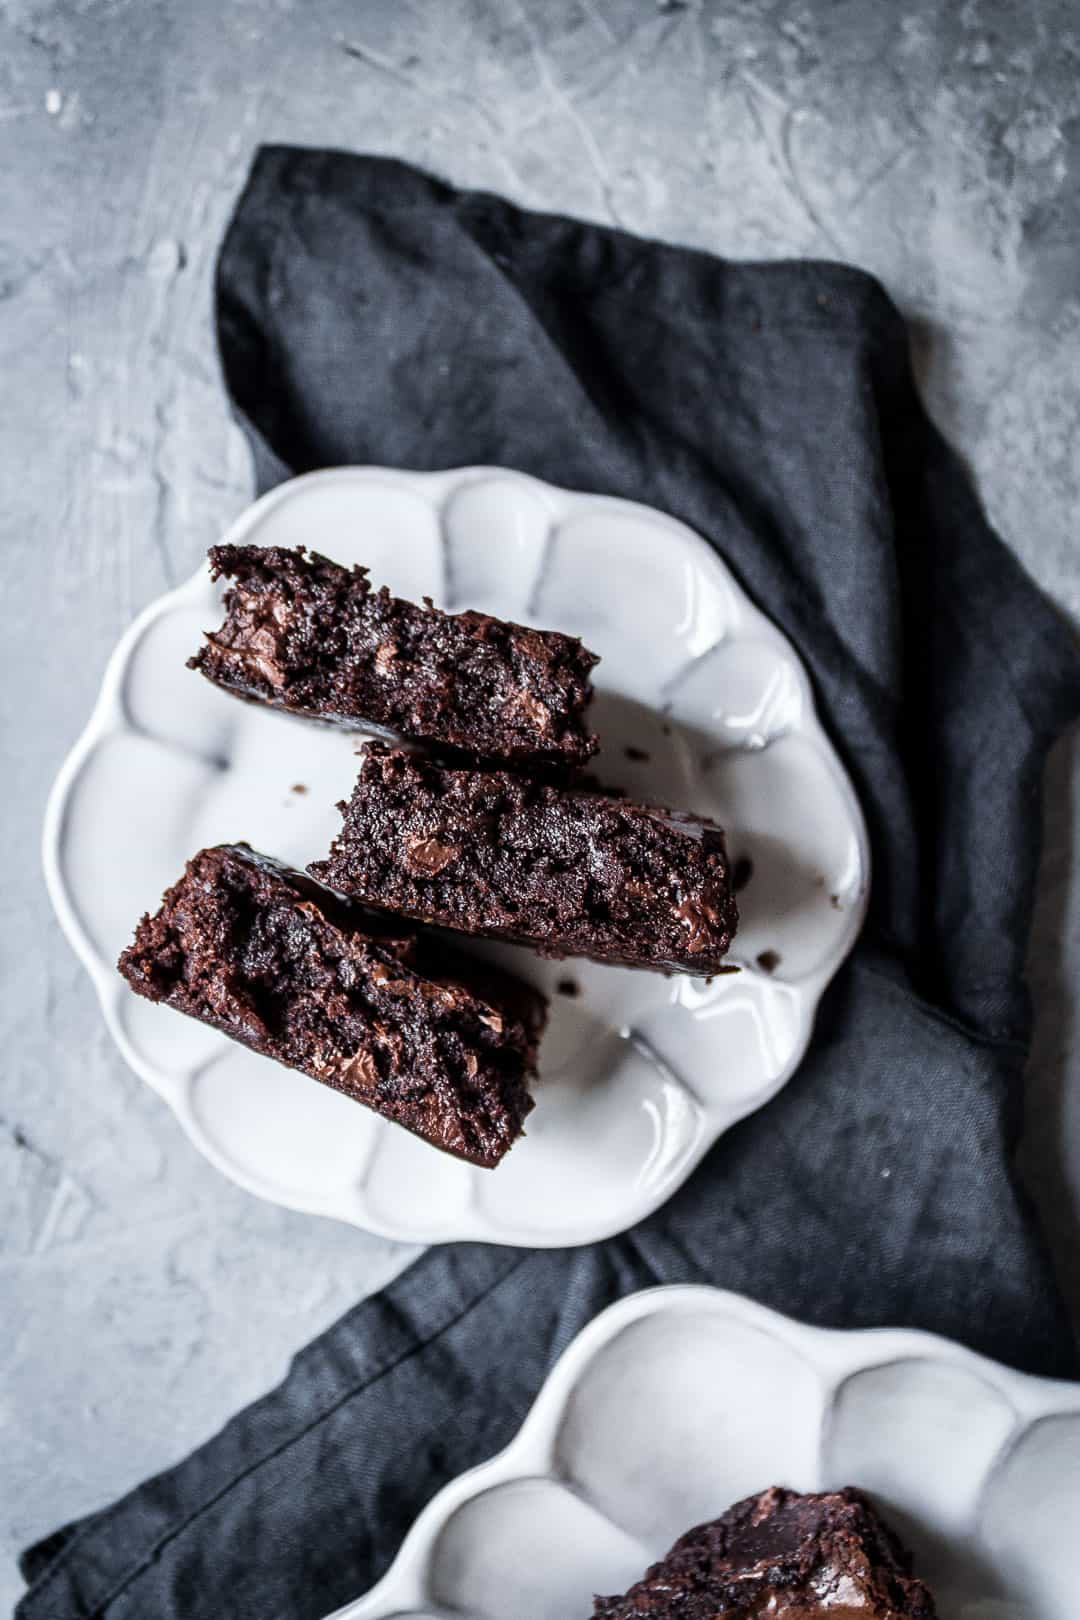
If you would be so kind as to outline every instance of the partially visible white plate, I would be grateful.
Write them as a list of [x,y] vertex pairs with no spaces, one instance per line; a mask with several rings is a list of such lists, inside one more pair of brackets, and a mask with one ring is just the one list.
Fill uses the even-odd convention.
[[916,1570],[935,1591],[941,1620],[1059,1620],[1075,1615],[1080,1566],[1080,1386],[1022,1376],[937,1337],[900,1329],[841,1332],[807,1327],[737,1296],[704,1287],[668,1287],[637,1294],[606,1310],[579,1335],[554,1368],[517,1437],[504,1452],[446,1487],[421,1514],[387,1575],[366,1597],[336,1612],[339,1620],[588,1620],[593,1594],[621,1592],[685,1530],[770,1484],[815,1491],[852,1484],[866,1488],[914,1552]]
[[224,536],[227,541],[315,547],[343,562],[367,563],[375,582],[454,610],[469,607],[577,634],[600,655],[595,712],[605,779],[660,802],[715,815],[728,830],[731,855],[753,861],[735,954],[744,971],[708,983],[569,962],[554,965],[507,946],[492,954],[553,994],[537,1102],[526,1136],[495,1174],[444,1157],[347,1100],[127,991],[113,964],[136,924],[200,846],[239,839],[300,866],[326,852],[356,772],[355,737],[230,699],[184,667],[220,615],[220,592],[205,569],[145,610],[116,647],[89,725],[60,772],[49,804],[44,835],[45,872],[59,919],[94,980],[108,1027],[128,1063],[166,1099],[201,1152],[244,1187],[281,1204],[342,1219],[406,1242],[481,1239],[526,1246],[581,1244],[626,1228],[664,1202],[721,1132],[774,1095],[802,1058],[820,994],[855,939],[867,901],[868,840],[854,794],[815,715],[806,674],[788,642],[750,602],[710,547],[680,522],[636,504],[562,491],[503,469],[468,469],[428,475],[352,467],[298,477],[254,503]]

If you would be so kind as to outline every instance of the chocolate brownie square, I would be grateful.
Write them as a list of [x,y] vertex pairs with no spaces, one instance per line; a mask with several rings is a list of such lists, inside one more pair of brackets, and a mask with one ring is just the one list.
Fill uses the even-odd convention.
[[755,1620],[767,1616],[782,1620],[936,1620],[935,1604],[926,1586],[911,1574],[911,1558],[862,1493],[852,1488],[810,1495],[775,1487],[736,1504],[716,1520],[688,1531],[625,1595],[596,1598],[592,1620]]
[[208,553],[214,574],[236,581],[225,594],[226,618],[188,665],[234,695],[316,719],[358,729],[370,729],[455,751],[458,755],[554,772],[574,771],[596,751],[597,743],[584,722],[592,691],[589,675],[598,659],[575,638],[525,627],[475,612],[451,614],[396,598],[386,589],[373,590],[364,567],[347,568],[303,548],[218,545]]
[[533,1104],[529,1090],[545,1015],[545,999],[530,987],[492,968],[465,959],[444,944],[351,906],[307,877],[240,844],[205,849],[193,858],[154,916],[144,916],[118,967],[136,993],[208,1023],[248,1047],[337,1090],[448,1152],[487,1169],[496,1166],[518,1136]]
[[721,972],[738,922],[722,830],[708,820],[591,791],[562,787],[500,771],[464,769],[375,743],[368,748],[359,777],[328,859],[309,868],[318,879],[364,903],[468,934],[509,939],[555,956],[578,955],[605,962],[706,976]]

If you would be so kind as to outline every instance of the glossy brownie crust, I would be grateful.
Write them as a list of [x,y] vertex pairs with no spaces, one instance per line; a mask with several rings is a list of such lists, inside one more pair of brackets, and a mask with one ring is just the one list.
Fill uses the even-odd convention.
[[407,752],[371,744],[329,859],[309,868],[318,879],[364,903],[470,934],[507,938],[553,955],[581,955],[601,961],[707,976],[720,971],[737,924],[722,831],[711,822],[590,792],[574,791],[501,772],[451,768]]
[[910,1574],[910,1558],[895,1535],[883,1523],[865,1496],[854,1488],[814,1495],[774,1488],[737,1504],[716,1520],[691,1530],[622,1597],[597,1597],[592,1620],[758,1620],[937,1620],[929,1590]]
[[371,588],[365,568],[348,569],[306,550],[222,545],[208,553],[215,577],[226,576],[235,582],[225,595],[226,620],[188,665],[235,695],[350,728],[377,727],[398,736],[521,767],[567,770],[579,767],[598,746],[585,727],[584,714],[592,695],[589,675],[598,659],[573,637],[526,628],[470,611],[450,616],[427,604],[420,607]]
[[402,925],[394,926],[330,895],[303,875],[239,845],[207,849],[195,856],[154,917],[144,917],[118,968],[136,992],[216,1027],[232,1038],[357,1100],[447,1152],[487,1168],[495,1166],[515,1140],[533,1103],[527,1088],[545,1015],[545,1001],[536,991],[493,969],[470,962]]

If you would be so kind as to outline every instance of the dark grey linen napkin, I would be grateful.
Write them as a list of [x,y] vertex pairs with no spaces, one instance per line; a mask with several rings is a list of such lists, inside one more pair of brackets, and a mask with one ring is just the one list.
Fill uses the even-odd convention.
[[503,463],[564,485],[642,500],[677,515],[707,537],[804,656],[823,716],[858,788],[873,838],[874,884],[865,936],[825,998],[808,1058],[779,1098],[726,1135],[666,1208],[614,1241],[548,1253],[463,1244],[431,1250],[380,1295],[359,1305],[297,1357],[284,1383],[182,1464],[24,1554],[23,1620],[151,1616],[177,1620],[311,1620],[364,1591],[387,1566],[412,1518],[442,1483],[509,1441],[554,1359],[596,1312],[619,1296],[654,1283],[713,1281],[818,1324],[906,1324],[941,1332],[1022,1369],[1074,1376],[1078,1358],[1037,1227],[1011,1170],[1030,1020],[1022,974],[1039,840],[1041,765],[1050,742],[1080,710],[1080,668],[1069,634],[988,526],[959,464],[926,418],[913,388],[903,321],[869,276],[832,263],[740,265],[461,191],[394,161],[280,147],[260,151],[220,255],[216,307],[225,381],[254,451],[259,487],[329,463],[368,462],[421,469]]

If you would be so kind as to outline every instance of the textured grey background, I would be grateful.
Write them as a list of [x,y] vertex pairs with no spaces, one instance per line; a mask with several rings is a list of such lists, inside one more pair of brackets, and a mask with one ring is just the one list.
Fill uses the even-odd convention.
[[[6,849],[0,1038],[0,1423],[0,1607],[18,1591],[13,1549],[67,1517],[96,1507],[182,1455],[283,1373],[290,1353],[409,1259],[409,1250],[263,1205],[236,1190],[194,1155],[163,1105],[126,1071],[104,1034],[90,986],[51,919],[36,849],[44,798],[62,755],[83,725],[109,649],[136,611],[185,574],[249,496],[247,457],[224,411],[209,323],[211,258],[255,144],[263,139],[332,144],[405,156],[463,182],[735,256],[827,255],[874,269],[911,318],[930,409],[973,465],[992,517],[1043,587],[1080,623],[1080,579],[1071,527],[1080,487],[1080,12],[1072,3],[709,3],[644,0],[329,0],[0,0],[0,391]],[[1080,1073],[1073,994],[1080,957],[1080,904],[1074,874],[1076,747],[1064,742],[1050,763],[1046,854],[1030,973],[1038,1015],[1025,1162],[1074,1304],[1080,1308]]]

